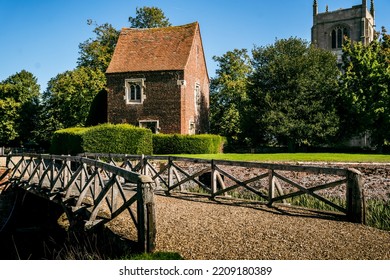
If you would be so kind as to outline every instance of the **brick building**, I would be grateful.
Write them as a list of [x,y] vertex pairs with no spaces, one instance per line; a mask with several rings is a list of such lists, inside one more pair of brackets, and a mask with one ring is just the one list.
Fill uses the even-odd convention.
[[199,24],[195,22],[187,25],[169,27],[144,29],[122,28],[112,59],[106,72],[108,93],[108,123],[128,123],[142,127],[150,128],[153,132],[188,134],[204,133],[208,130],[209,80],[201,37]]
[[314,0],[313,7],[312,43],[320,48],[332,51],[336,54],[341,64],[342,46],[345,36],[349,37],[353,41],[357,42],[361,41],[364,44],[368,44],[374,39],[375,29],[375,14],[374,1],[371,0],[370,9],[368,9],[367,0],[362,0],[362,4],[353,6],[350,8],[340,9],[333,11],[329,11],[327,5],[326,12],[318,13],[318,5],[317,0]]

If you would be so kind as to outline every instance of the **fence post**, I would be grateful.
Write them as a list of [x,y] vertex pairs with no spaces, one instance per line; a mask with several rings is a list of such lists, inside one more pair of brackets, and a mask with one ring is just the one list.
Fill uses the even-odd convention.
[[173,184],[173,174],[172,161],[171,157],[168,157],[168,163],[167,161],[168,167],[168,189],[167,194],[169,194],[170,190],[170,188]]
[[214,162],[214,160],[211,160],[211,177],[210,175],[211,179],[211,194],[214,195],[217,191],[217,174]]
[[11,160],[11,156],[12,155],[8,154],[6,156],[6,168],[11,168],[10,165]]
[[150,176],[140,175],[138,180],[137,187],[137,203],[138,237],[138,241],[140,248],[143,252],[153,252],[155,248],[156,230],[155,204],[154,199],[154,182]]
[[365,220],[365,211],[364,207],[362,190],[364,183],[362,173],[355,169],[351,168],[348,171],[348,177],[346,197],[347,217],[349,221],[357,223],[363,223]]
[[271,169],[269,169],[268,174],[268,184],[269,182],[268,189],[268,206],[272,206],[272,200],[275,196],[275,192],[274,175],[274,171]]

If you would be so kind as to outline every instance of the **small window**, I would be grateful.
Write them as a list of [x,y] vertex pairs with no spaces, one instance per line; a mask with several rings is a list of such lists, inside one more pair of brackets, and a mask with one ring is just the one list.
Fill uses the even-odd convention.
[[196,126],[194,121],[192,120],[190,120],[189,123],[189,129],[188,131],[189,135],[194,135],[196,130]]
[[160,129],[159,125],[159,121],[157,120],[140,120],[139,123],[139,127],[150,129],[154,134],[158,134]]
[[125,99],[127,104],[142,104],[145,98],[144,91],[144,79],[126,79],[125,82]]
[[200,85],[198,84],[195,85],[194,95],[195,111],[197,113],[199,113],[201,102],[201,92]]

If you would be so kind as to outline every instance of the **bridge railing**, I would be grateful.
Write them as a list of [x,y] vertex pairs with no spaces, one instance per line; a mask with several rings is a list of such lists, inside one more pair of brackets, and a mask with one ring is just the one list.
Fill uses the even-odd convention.
[[128,211],[136,228],[138,241],[143,251],[154,251],[156,231],[155,227],[154,192],[155,186],[154,182],[150,177],[101,161],[79,156],[68,156],[25,154],[13,154],[7,156],[7,164],[9,181],[7,187],[22,187],[28,191],[63,205],[71,227],[82,225],[86,229],[91,229],[98,225],[107,223],[116,217],[124,211]]
[[168,156],[151,156],[108,154],[98,154],[86,153],[79,156],[105,161],[111,164],[150,176],[160,188],[168,194],[174,191],[192,191],[196,189],[214,199],[229,196],[254,199],[270,206],[277,202],[288,203],[294,199],[298,200],[309,196],[317,203],[321,203],[333,211],[342,212],[350,222],[365,223],[365,212],[363,192],[364,181],[363,176],[358,170],[323,166],[282,164],[213,160],[208,160]]
[[[155,219],[153,195],[155,187],[169,195],[178,191],[194,191],[203,193],[213,199],[221,199],[229,197],[251,199],[271,206],[278,202],[291,203],[294,198],[309,197],[328,206],[332,209],[346,216],[349,221],[361,223],[365,220],[364,200],[362,191],[364,182],[362,174],[358,170],[330,167],[250,162],[211,160],[166,156],[154,156],[86,153],[76,157],[68,156],[38,155],[8,155],[6,164],[12,171],[9,176],[16,183],[23,184],[29,190],[61,202],[68,206],[70,217],[84,213],[87,217],[86,227],[91,227],[117,217],[122,211],[128,211],[137,229],[138,239],[144,248],[153,248],[155,233]],[[108,209],[105,217],[99,210]],[[333,197],[342,198],[334,201]]]

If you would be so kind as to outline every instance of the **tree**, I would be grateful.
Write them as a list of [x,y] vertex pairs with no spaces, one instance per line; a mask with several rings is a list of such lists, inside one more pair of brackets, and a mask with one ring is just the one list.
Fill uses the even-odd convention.
[[[119,32],[110,24],[106,23],[101,25],[96,25],[93,31],[96,35],[96,38],[90,38],[84,42],[79,44],[79,49],[78,67],[89,67],[92,69],[97,69],[103,72],[105,72],[110,62],[115,49],[116,44],[119,36]],[[92,21],[88,21],[88,24],[92,25]]]
[[149,28],[166,27],[171,26],[171,24],[164,14],[162,10],[156,7],[144,7],[140,8],[136,8],[136,16],[134,17],[129,16],[130,27],[133,28]]
[[339,124],[339,120],[336,109],[338,77],[340,73],[336,65],[336,58],[332,53],[309,45],[306,41],[296,38],[276,40],[274,45],[254,48],[252,52],[254,71],[250,78],[250,86],[249,95],[252,105],[251,112],[252,138],[257,142],[261,141],[274,142],[278,144],[287,145],[292,149],[298,145],[309,145],[328,144],[331,139],[337,135]]
[[[48,133],[52,132],[58,129],[77,126],[84,126],[88,116],[92,102],[98,93],[104,88],[106,80],[103,72],[85,67],[79,67],[72,71],[67,71],[58,75],[49,81],[47,90],[44,94],[45,113],[43,125]],[[47,138],[50,139],[49,135]]]
[[367,132],[371,135],[373,141],[380,149],[390,138],[390,37],[383,28],[381,34],[370,44],[365,46],[360,42],[353,43],[348,39],[343,48],[343,68],[345,73],[340,81],[342,100],[340,108],[340,115],[343,116],[342,121],[342,126],[346,136],[355,136]]
[[215,56],[212,58],[220,65],[216,72],[216,77],[211,79],[210,92],[210,128],[212,133],[220,134],[227,137],[232,142],[241,142],[244,140],[243,131],[245,111],[247,107],[247,79],[252,70],[249,56],[246,49],[237,49],[229,51],[221,57]]
[[19,145],[34,142],[34,133],[36,129],[37,116],[37,108],[39,104],[40,88],[34,75],[27,71],[23,70],[13,75],[12,75],[0,83],[0,106],[1,110],[0,117],[0,142],[3,144],[12,144]]
[[20,103],[15,102],[15,100],[11,98],[6,98],[4,99],[0,99],[0,145],[6,145],[10,143],[14,140],[19,136],[17,130],[17,124],[18,112],[20,108]]

